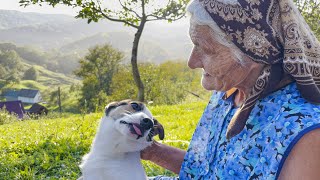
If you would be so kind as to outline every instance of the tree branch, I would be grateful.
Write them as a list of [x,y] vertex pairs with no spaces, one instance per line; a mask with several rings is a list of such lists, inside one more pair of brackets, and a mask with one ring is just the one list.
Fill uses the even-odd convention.
[[169,20],[169,19],[173,21],[179,20],[180,19],[184,17],[186,15],[184,14],[183,14],[175,18],[170,19],[172,18],[170,18],[157,16],[152,14],[146,16],[147,18],[150,17],[154,17],[150,19],[145,20],[147,21],[151,21],[162,20]]
[[141,16],[135,11],[131,9],[124,5],[123,4],[121,1],[122,0],[118,0],[123,9],[128,10],[128,11],[134,13],[140,20],[141,18]]
[[97,7],[93,7],[96,11],[100,12],[102,16],[111,21],[120,22],[124,23],[137,29],[139,28],[139,27],[133,24],[121,19],[112,18],[108,16],[108,15],[104,13],[100,5],[98,5],[98,7],[99,9],[95,8]]
[[145,1],[143,0],[141,0],[142,10],[142,16],[145,17],[146,17],[145,12]]

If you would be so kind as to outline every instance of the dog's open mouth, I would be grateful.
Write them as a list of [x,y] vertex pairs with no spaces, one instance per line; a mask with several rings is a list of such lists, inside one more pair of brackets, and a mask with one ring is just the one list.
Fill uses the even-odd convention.
[[[125,124],[129,126],[129,129],[132,134],[138,135],[137,138],[138,139],[144,136],[145,131],[146,131],[140,124],[136,123],[129,123],[125,121],[120,121],[121,124]],[[147,137],[147,141],[151,141],[153,136],[153,131],[155,130],[151,129],[150,132]]]

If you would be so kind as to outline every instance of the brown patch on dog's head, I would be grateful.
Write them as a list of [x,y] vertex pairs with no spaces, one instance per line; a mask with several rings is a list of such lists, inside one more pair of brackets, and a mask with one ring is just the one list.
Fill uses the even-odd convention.
[[[108,116],[114,119],[116,119],[125,114],[133,113],[141,111],[145,108],[145,105],[142,103],[138,101],[133,101],[129,99],[128,100],[124,100],[117,102],[112,102],[107,105],[105,109],[105,113],[107,117]],[[122,108],[117,108],[120,107]]]
[[[105,109],[105,115],[108,117],[110,117],[115,120],[122,117],[126,114],[129,114],[141,111],[142,111],[147,107],[142,102],[130,100],[131,99],[126,99],[128,100],[124,100],[117,102],[112,102],[107,105]],[[153,131],[153,136],[154,136],[158,135],[160,140],[163,140],[165,135],[164,134],[164,129],[157,119],[153,118],[154,124]]]

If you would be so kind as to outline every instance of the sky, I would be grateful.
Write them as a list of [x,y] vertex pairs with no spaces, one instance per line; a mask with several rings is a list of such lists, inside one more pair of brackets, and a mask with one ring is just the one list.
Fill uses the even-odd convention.
[[[75,16],[77,13],[76,9],[73,9],[73,8],[61,5],[58,5],[54,8],[45,4],[41,5],[43,6],[36,5],[32,5],[25,7],[21,7],[19,3],[19,0],[0,0],[0,9],[11,10],[17,10],[23,12],[32,12],[50,14],[64,14],[68,15]],[[187,24],[188,21],[187,18],[183,18],[182,20],[177,21],[174,23],[172,24]],[[154,23],[165,25],[167,25],[169,24],[165,21],[158,21]],[[113,1],[109,1],[110,4]],[[162,2],[159,3],[162,4]]]
[[25,8],[20,6],[19,4],[19,0],[0,0],[0,9],[12,10],[16,10],[24,12],[33,12],[51,14],[63,14],[72,15],[76,15],[76,10],[75,10],[70,7],[59,5],[55,7],[57,8],[53,8],[50,6],[46,5],[42,5],[41,7],[38,5],[34,5],[28,6]]

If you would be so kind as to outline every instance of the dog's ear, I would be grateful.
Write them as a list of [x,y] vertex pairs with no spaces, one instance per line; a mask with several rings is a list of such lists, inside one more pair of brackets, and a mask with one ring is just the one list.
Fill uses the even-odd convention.
[[118,103],[116,102],[112,102],[108,104],[105,108],[105,115],[108,116],[108,115],[112,109],[116,108],[118,105]]
[[154,122],[154,134],[155,132],[154,136],[159,135],[159,139],[162,140],[163,140],[165,136],[164,132],[164,128],[163,127],[159,122],[157,119],[153,118]]

